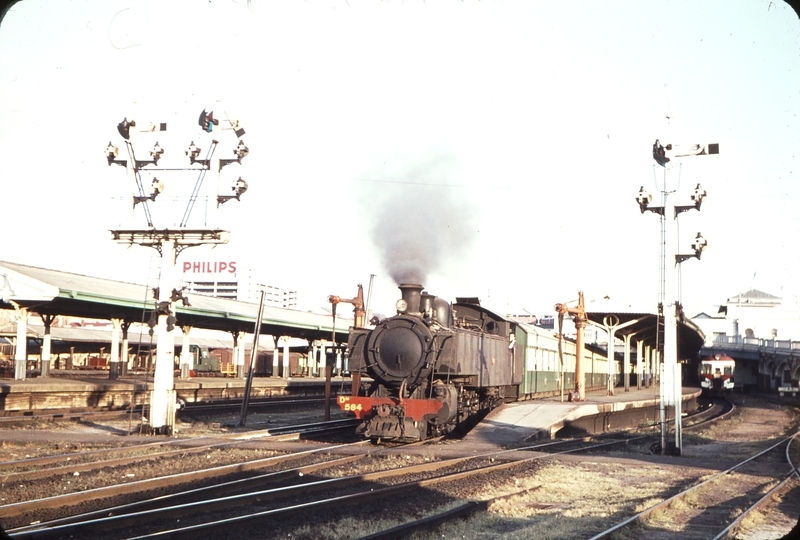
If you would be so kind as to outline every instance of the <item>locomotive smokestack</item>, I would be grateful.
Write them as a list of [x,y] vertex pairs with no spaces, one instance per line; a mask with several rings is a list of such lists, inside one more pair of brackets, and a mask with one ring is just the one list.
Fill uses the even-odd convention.
[[421,293],[424,287],[418,284],[401,284],[399,287],[401,291],[402,297],[406,305],[405,313],[420,313],[420,299]]

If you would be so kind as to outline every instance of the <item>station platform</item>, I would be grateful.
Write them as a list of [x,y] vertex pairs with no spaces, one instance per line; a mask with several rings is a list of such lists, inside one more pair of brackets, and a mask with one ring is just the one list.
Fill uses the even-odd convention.
[[[606,389],[586,392],[586,400],[579,402],[560,401],[559,397],[505,404],[493,410],[474,428],[466,435],[465,440],[481,443],[504,446],[552,438],[562,429],[569,428],[571,436],[588,435],[618,430],[654,422],[659,418],[660,389],[658,385],[649,388],[635,389],[626,392],[621,388],[615,388],[615,395],[608,397]],[[701,394],[701,388],[683,387],[682,412],[689,412],[697,409],[697,399]]]
[[[152,379],[130,375],[111,380],[101,373],[93,373],[84,375],[71,373],[67,376],[34,377],[23,380],[0,379],[0,415],[24,412],[31,414],[51,409],[83,409],[93,407],[125,408],[146,403],[153,386]],[[215,377],[199,377],[187,379],[175,379],[175,386],[178,398],[187,403],[211,403],[222,400],[242,398],[246,382],[245,378]],[[250,399],[289,396],[324,396],[325,379],[316,377],[294,377],[286,379],[274,377],[255,377],[252,384]],[[338,376],[332,378],[331,385],[332,394],[350,391],[351,378]]]

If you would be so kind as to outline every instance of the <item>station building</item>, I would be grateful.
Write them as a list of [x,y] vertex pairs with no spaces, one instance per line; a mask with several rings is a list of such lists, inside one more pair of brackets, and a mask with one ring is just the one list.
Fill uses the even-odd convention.
[[704,357],[722,354],[735,358],[736,387],[753,388],[764,391],[776,391],[782,393],[800,394],[800,355],[795,354],[800,348],[800,309],[796,304],[759,290],[753,289],[729,297],[714,314],[701,313],[692,318],[693,322],[702,329],[706,337],[701,353]]
[[706,347],[720,342],[733,343],[747,343],[747,340],[760,339],[775,340],[800,341],[800,310],[798,306],[785,303],[782,298],[757,290],[753,289],[730,297],[720,306],[717,313],[709,314],[702,312],[691,319],[702,329],[706,336]]

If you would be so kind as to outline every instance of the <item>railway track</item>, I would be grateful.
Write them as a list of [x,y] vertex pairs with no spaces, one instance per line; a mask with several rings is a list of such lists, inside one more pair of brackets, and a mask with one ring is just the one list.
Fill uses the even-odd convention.
[[[28,528],[8,531],[12,538],[58,538],[70,535],[86,538],[102,538],[110,528],[125,538],[152,538],[166,536],[172,538],[201,538],[207,536],[217,536],[231,527],[258,527],[269,520],[278,520],[303,512],[315,512],[358,503],[371,502],[444,482],[451,482],[470,476],[512,467],[531,460],[495,463],[487,456],[457,458],[349,476],[318,479],[310,478],[305,482],[298,469],[281,471],[280,480],[294,476],[295,481],[290,485],[246,492],[229,496],[219,496],[228,485],[205,491],[203,500],[188,504],[167,504],[156,508],[108,517],[109,509],[97,513],[107,517],[63,525],[48,524],[47,528],[38,529]],[[329,463],[337,466],[362,457],[351,456]],[[179,528],[173,527],[176,522],[187,523]],[[120,509],[113,509],[113,513],[118,514]],[[279,504],[269,505],[274,500]]]
[[[476,456],[462,457],[355,475],[323,478],[314,477],[303,480],[303,472],[318,472],[334,468],[362,458],[358,455],[335,460],[303,470],[298,468],[263,475],[244,481],[221,484],[180,494],[167,498],[162,497],[122,507],[107,508],[86,515],[9,531],[13,538],[56,538],[68,536],[87,538],[101,538],[111,529],[126,538],[197,538],[217,536],[228,527],[256,528],[267,522],[278,520],[303,512],[318,512],[388,498],[395,499],[400,494],[464,480],[469,477],[487,475],[518,467],[530,467],[532,463],[565,454],[597,449],[621,443],[616,440],[595,443],[548,454],[541,454],[523,459],[504,459],[504,455],[547,447],[554,443],[540,444],[522,448],[492,452]],[[292,484],[257,490],[263,483],[293,479]],[[476,501],[465,506],[472,511],[485,507],[493,501]],[[450,511],[445,514],[447,519],[462,515],[464,511]],[[202,494],[202,500],[186,503],[184,499]],[[233,495],[225,495],[235,483],[238,492]],[[185,525],[175,528],[177,522]]]
[[[255,439],[288,440],[312,434],[332,433],[353,428],[357,425],[356,421],[348,419],[291,426],[276,427],[254,431],[193,438],[101,449],[18,460],[9,462],[0,462],[0,485],[11,483],[20,483],[56,475],[82,473],[113,467],[121,467],[145,461],[158,460],[204,452],[214,448],[231,448],[238,444]],[[130,454],[123,457],[103,459],[112,454]]]
[[[778,490],[783,488],[798,471],[788,455],[791,444],[799,433],[774,444],[728,469],[684,490],[661,502],[592,537],[591,540],[608,539],[626,529],[653,540],[675,538],[677,534],[682,539],[718,539],[729,538],[733,531],[748,514],[761,506]],[[781,463],[775,459],[785,450],[786,462]]]
[[[322,460],[317,463],[291,464],[291,468],[258,472],[252,480],[241,478],[228,483],[216,481],[200,488],[182,490],[173,497],[158,497],[148,502],[138,501],[130,506],[119,505],[98,509],[94,512],[11,530],[12,538],[58,538],[67,536],[86,538],[145,538],[218,538],[227,534],[234,528],[240,538],[263,538],[266,530],[285,537],[286,530],[295,538],[295,526],[301,531],[304,523],[313,522],[312,527],[326,527],[325,523],[337,523],[343,516],[352,521],[360,513],[374,514],[388,511],[399,516],[401,524],[381,531],[373,522],[368,533],[346,537],[389,538],[472,514],[484,512],[494,504],[507,498],[524,497],[530,488],[494,497],[451,495],[444,503],[435,497],[438,492],[459,493],[461,483],[473,482],[476,486],[499,475],[523,477],[534,476],[539,463],[562,455],[602,449],[652,438],[653,434],[634,433],[623,436],[617,434],[565,441],[555,441],[480,455],[416,464],[412,466],[371,472],[360,472],[369,462],[369,458],[361,455]],[[697,426],[706,425],[714,419],[696,416]],[[370,447],[370,455],[379,456],[384,451]],[[419,520],[419,505],[425,508],[425,518]],[[519,457],[524,452],[537,452],[537,456]],[[717,416],[721,411],[707,412],[707,416]],[[358,467],[358,474],[347,473]],[[281,436],[274,430],[271,436]]]
[[141,408],[137,408],[133,410],[78,410],[56,411],[48,413],[31,414],[27,412],[23,413],[10,413],[4,416],[0,416],[0,428],[15,426],[28,425],[40,423],[51,423],[67,421],[77,422],[86,421],[97,422],[109,420],[119,420],[131,418],[140,418],[141,414]]
[[[260,469],[321,452],[340,445],[324,445],[320,449],[283,454],[271,450],[267,458],[253,459],[255,450],[244,448],[255,440],[283,441],[338,432],[344,429],[351,430],[355,424],[354,420],[307,424],[175,441],[154,443],[27,459],[0,463],[0,483],[3,487],[3,501],[13,501],[0,506],[0,521],[4,524],[25,522],[26,517],[56,512],[67,512],[68,508],[121,495],[132,496],[189,483],[211,482],[218,478]],[[157,471],[160,463],[177,463],[177,469],[188,456],[196,455],[196,462],[215,449],[229,462],[215,467],[185,471],[134,481],[132,474],[124,474],[131,467],[149,461]],[[25,498],[26,488],[32,482],[46,480],[58,486],[68,484],[73,476],[86,478],[88,482],[99,487],[60,494],[29,500]],[[120,475],[125,479],[121,484],[118,480]]]
[[[324,402],[324,396],[320,395],[319,397],[276,398],[260,399],[251,399],[248,403],[248,410],[255,409],[289,406],[308,405],[317,405]],[[181,411],[188,414],[212,412],[215,413],[222,411],[231,411],[238,412],[242,407],[242,399],[212,402],[190,403],[183,402],[181,405]],[[335,398],[331,398],[332,402]]]
[[[89,512],[78,513],[46,522],[20,527],[7,531],[12,538],[56,538],[73,537],[88,538],[95,534],[99,538],[107,537],[109,530],[149,522],[155,516],[175,516],[179,519],[187,512],[192,512],[198,505],[205,506],[205,510],[214,507],[220,497],[232,492],[237,493],[258,488],[265,483],[279,482],[310,474],[321,469],[340,466],[362,458],[358,455],[335,458],[326,458],[312,463],[232,480],[221,480],[232,473],[260,469],[314,456],[320,457],[338,447],[332,446],[307,451],[295,452],[254,462],[240,463],[224,468],[187,473],[180,478],[168,477],[155,479],[137,492],[146,493],[160,487],[185,486],[200,478],[216,480],[211,484],[206,486],[175,491],[168,494],[145,498],[131,503],[108,506]],[[115,486],[102,492],[87,493],[87,500],[107,499],[118,493]],[[32,501],[28,511],[35,513],[43,508],[43,502],[49,506],[49,501]],[[235,500],[236,495],[229,495],[230,499]]]
[[[132,408],[120,409],[108,409],[107,407],[54,410],[37,412],[29,411],[6,411],[0,418],[0,428],[8,426],[17,426],[41,423],[51,423],[67,421],[80,422],[98,422],[108,420],[128,419],[133,418],[138,419],[142,416],[143,406],[137,406]],[[242,405],[242,400],[229,400],[195,404],[180,400],[177,407],[181,415],[191,417],[208,414],[223,415],[232,412],[238,413]],[[286,407],[293,407],[314,406],[324,402],[324,397],[300,397],[296,398],[280,398],[258,399],[251,400],[248,404],[248,411],[257,411],[265,409],[278,409]]]

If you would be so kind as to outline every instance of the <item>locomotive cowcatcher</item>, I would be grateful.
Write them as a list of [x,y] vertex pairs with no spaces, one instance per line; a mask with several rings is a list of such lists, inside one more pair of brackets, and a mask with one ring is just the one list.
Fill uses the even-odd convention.
[[515,338],[516,324],[480,306],[475,298],[460,298],[453,304],[423,291],[423,286],[415,284],[400,285],[402,297],[396,304],[397,315],[378,321],[374,329],[352,327],[348,336],[349,366],[352,373],[373,379],[369,384],[353,386],[355,395],[338,397],[341,409],[354,413],[362,421],[356,432],[373,440],[415,441],[446,434],[473,421],[477,415],[503,403],[517,399],[523,375],[524,351],[518,349]]

